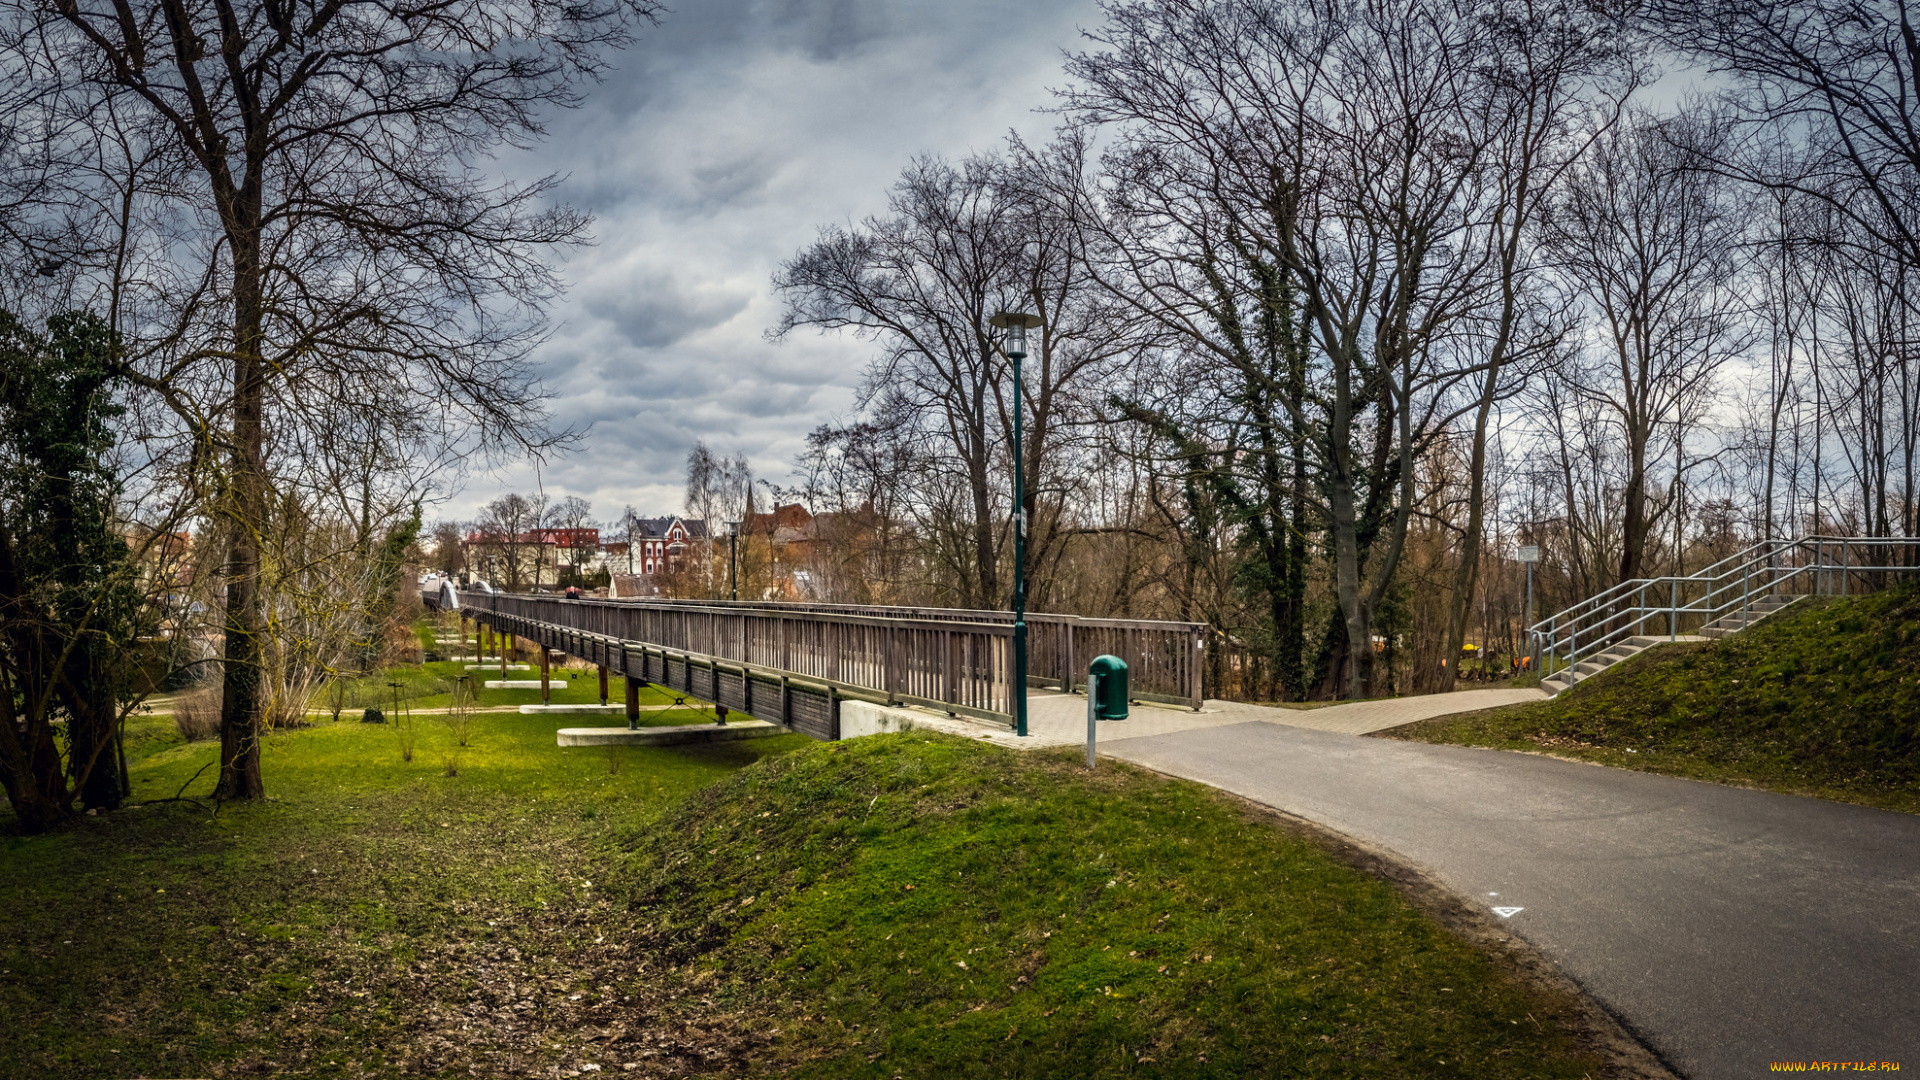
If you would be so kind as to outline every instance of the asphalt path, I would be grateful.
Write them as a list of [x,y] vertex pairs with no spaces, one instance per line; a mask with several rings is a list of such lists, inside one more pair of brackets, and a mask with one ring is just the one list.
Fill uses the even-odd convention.
[[1314,822],[1400,857],[1485,909],[1519,909],[1502,917],[1682,1075],[1697,1080],[1762,1076],[1773,1061],[1900,1062],[1905,1072],[1920,1072],[1920,817],[1514,753],[1376,739],[1255,722],[1112,742],[1102,748],[1108,755],[1215,786]]

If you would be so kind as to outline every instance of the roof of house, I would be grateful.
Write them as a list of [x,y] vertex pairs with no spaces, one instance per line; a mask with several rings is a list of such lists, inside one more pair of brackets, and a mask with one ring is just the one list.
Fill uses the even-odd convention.
[[746,532],[754,534],[763,534],[784,529],[798,530],[803,529],[811,522],[813,516],[802,503],[777,505],[771,513],[758,513],[749,515],[743,527]]
[[633,535],[637,538],[663,538],[668,535],[675,523],[680,524],[688,539],[703,539],[707,537],[706,521],[699,519],[690,519],[677,516],[663,516],[652,518],[635,518],[633,524]]

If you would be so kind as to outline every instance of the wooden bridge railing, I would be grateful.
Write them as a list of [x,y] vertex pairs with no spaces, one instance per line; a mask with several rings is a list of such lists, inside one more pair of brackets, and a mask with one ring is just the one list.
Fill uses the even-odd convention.
[[[1027,616],[1029,631],[1029,682],[1068,690],[1084,688],[1086,663],[1100,654],[1115,654],[1128,662],[1134,698],[1200,708],[1202,701],[1202,655],[1205,624],[1172,621],[1107,619],[1031,612]],[[767,611],[791,617],[803,615],[845,615],[922,622],[989,623],[1012,627],[1011,611],[808,603],[736,602],[648,599],[612,602],[659,607]]]
[[[456,594],[462,610],[479,618],[497,612],[524,634],[537,625],[641,647],[650,647],[885,695],[886,699],[1001,720],[1010,719],[1012,616],[1006,612],[845,605],[705,602],[666,600],[569,600],[548,596],[462,591]],[[1135,698],[1201,707],[1202,624],[1029,614],[1029,680],[1066,689],[1084,684],[1085,663],[1103,652],[1128,661]]]

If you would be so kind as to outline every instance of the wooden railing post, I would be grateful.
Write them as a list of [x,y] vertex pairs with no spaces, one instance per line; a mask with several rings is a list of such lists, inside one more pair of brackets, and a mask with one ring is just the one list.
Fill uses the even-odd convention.
[[1077,665],[1076,656],[1075,626],[1071,620],[1063,624],[1064,639],[1063,648],[1063,692],[1069,693],[1073,691]]
[[889,705],[896,704],[898,668],[897,662],[898,646],[898,627],[889,627],[886,637],[883,677]]
[[939,696],[950,704],[957,701],[955,682],[954,645],[953,632],[949,629],[942,632],[942,683]]
[[1193,709],[1198,712],[1202,709],[1204,701],[1204,658],[1206,631],[1204,627],[1194,631],[1194,649],[1188,652],[1188,662],[1190,666],[1191,700]]

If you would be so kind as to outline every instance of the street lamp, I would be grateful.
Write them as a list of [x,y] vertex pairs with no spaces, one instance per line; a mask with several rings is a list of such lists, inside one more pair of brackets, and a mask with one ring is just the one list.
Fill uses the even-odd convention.
[[1027,694],[1027,655],[1025,542],[1028,525],[1024,497],[1022,360],[1027,356],[1026,330],[1043,325],[1040,317],[1020,312],[1000,312],[990,319],[991,325],[1009,331],[1002,351],[1011,361],[1013,370],[1014,544],[1013,637],[1014,663],[1012,700],[1017,737],[1028,736]]
[[733,601],[738,601],[737,574],[737,540],[741,524],[740,520],[729,520],[725,523],[728,531],[730,558],[730,579],[731,597]]

